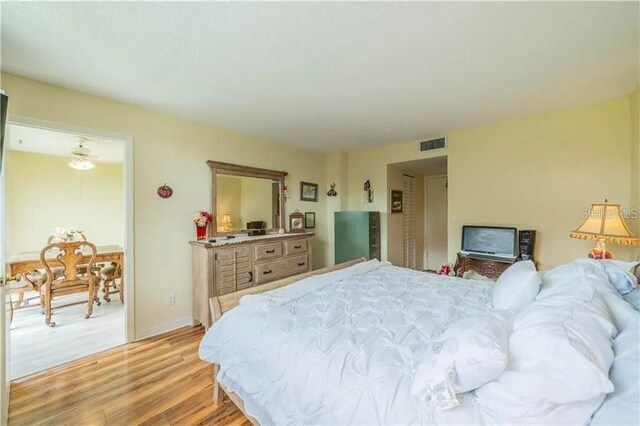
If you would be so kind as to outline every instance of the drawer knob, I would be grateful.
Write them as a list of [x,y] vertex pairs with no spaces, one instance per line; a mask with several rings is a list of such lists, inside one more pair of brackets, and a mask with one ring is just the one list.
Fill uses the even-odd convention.
[[296,245],[298,246],[294,246],[294,249],[299,249],[303,247],[300,245]]
[[304,266],[305,264],[305,262],[300,262],[296,265],[300,266]]
[[270,270],[266,271],[263,271],[263,274],[267,275],[265,274],[271,274],[272,272],[271,268]]
[[267,255],[268,254],[275,253],[275,249],[270,249],[272,250],[266,250]]

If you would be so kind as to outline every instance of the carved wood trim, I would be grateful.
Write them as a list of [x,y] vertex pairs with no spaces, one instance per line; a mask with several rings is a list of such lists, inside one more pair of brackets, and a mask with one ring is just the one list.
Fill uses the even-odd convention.
[[239,165],[208,160],[206,164],[210,167],[211,173],[211,210],[212,218],[209,224],[209,236],[216,236],[228,234],[233,234],[228,232],[217,232],[217,174],[258,178],[271,180],[279,183],[279,208],[280,212],[277,225],[267,231],[275,231],[285,228],[285,211],[284,184],[286,172]]

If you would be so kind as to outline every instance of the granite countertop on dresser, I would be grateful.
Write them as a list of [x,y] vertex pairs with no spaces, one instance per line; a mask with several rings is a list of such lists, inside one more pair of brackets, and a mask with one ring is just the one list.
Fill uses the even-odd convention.
[[314,235],[314,232],[307,232],[305,233],[286,233],[282,234],[278,233],[274,233],[258,236],[248,236],[246,233],[242,234],[234,234],[234,238],[218,237],[211,237],[211,239],[215,239],[217,241],[213,242],[207,240],[191,241],[189,243],[190,245],[199,246],[206,248],[219,247],[229,245],[233,245],[245,243],[252,243],[258,241],[264,240],[283,239],[302,236],[309,237]]

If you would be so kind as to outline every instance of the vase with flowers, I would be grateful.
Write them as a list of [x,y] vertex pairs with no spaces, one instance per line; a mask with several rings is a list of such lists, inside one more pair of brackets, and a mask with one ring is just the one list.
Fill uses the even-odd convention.
[[196,232],[198,240],[205,239],[207,232],[207,226],[211,219],[211,214],[205,211],[198,211],[194,216],[193,220],[196,226]]
[[49,240],[53,243],[61,243],[81,241],[86,240],[83,231],[76,229],[72,227],[67,228],[63,227],[56,227],[53,232]]
[[439,268],[437,272],[438,275],[453,276],[454,274],[454,270],[453,265],[449,264],[444,264],[439,267]]

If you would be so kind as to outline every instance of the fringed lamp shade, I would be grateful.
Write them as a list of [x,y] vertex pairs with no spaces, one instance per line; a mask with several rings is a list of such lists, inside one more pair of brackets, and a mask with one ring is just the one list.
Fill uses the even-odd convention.
[[609,204],[606,199],[604,204],[592,204],[591,208],[587,217],[581,225],[575,230],[570,233],[570,237],[578,239],[597,241],[597,246],[602,256],[606,254],[605,244],[610,243],[626,245],[634,245],[638,244],[638,239],[629,229],[621,213],[619,204]]

